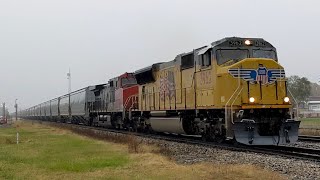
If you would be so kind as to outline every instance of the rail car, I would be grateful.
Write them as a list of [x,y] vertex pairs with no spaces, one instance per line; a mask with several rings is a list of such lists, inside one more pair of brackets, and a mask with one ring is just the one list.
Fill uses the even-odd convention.
[[97,85],[95,86],[90,86],[56,98],[40,104],[27,109],[22,112],[22,116],[32,119],[36,119],[46,121],[51,121],[67,123],[82,123],[87,124],[87,120],[90,115],[88,110],[87,110],[89,106],[95,102],[94,90],[104,85]]
[[[110,80],[107,84],[89,87],[83,89],[28,109],[22,113],[28,118],[59,121],[117,128],[146,132],[162,132],[192,135],[201,135],[206,141],[222,141],[231,138],[242,144],[251,145],[276,145],[292,143],[298,140],[298,131],[300,122],[293,117],[292,102],[288,93],[284,67],[279,64],[276,49],[268,42],[260,38],[246,38],[230,37],[214,42],[209,45],[176,56],[172,61],[157,63],[131,73],[126,73]],[[72,100],[83,99],[74,104]],[[82,113],[75,114],[77,108]]]
[[128,118],[128,112],[134,105],[130,98],[132,94],[138,94],[138,87],[133,73],[126,73],[118,77],[112,79],[106,84],[102,84],[86,87],[70,93],[29,108],[21,112],[21,116],[31,119],[37,119],[46,121],[50,121],[66,123],[70,123],[91,125],[98,126],[114,127],[123,128],[125,123],[129,123]]

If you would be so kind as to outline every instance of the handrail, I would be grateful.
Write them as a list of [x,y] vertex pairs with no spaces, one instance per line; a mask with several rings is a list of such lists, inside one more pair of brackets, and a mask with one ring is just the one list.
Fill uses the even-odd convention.
[[287,89],[294,101],[296,105],[296,115],[298,121],[299,119],[299,105],[297,101],[291,92],[289,88]]
[[236,97],[231,106],[231,110],[232,110],[232,106],[237,98],[240,94],[242,92],[243,88],[241,88],[240,92],[238,87],[235,92],[234,90],[234,93],[233,94],[228,101],[225,106],[225,120],[227,123],[228,113],[228,105],[231,100],[232,100],[234,95],[238,92],[237,96]]
[[238,68],[238,87],[237,88],[231,96],[225,105],[225,115],[226,129],[227,127],[227,121],[228,115],[227,110],[227,106],[231,100],[232,98],[233,100],[233,97],[240,88],[240,68]]
[[[234,97],[234,100],[231,105],[231,113],[233,109],[232,110],[233,105],[242,91],[243,90],[243,86],[237,95],[235,99]],[[234,124],[233,117],[234,116],[231,116],[231,120],[232,124]]]

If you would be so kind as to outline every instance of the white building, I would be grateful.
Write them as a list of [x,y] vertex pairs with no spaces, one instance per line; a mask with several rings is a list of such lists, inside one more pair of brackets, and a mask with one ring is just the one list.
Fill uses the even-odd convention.
[[320,97],[318,96],[311,96],[308,98],[307,107],[308,111],[314,111],[312,112],[316,111],[319,111],[320,113]]
[[308,104],[308,110],[311,111],[320,111],[320,101],[309,101]]

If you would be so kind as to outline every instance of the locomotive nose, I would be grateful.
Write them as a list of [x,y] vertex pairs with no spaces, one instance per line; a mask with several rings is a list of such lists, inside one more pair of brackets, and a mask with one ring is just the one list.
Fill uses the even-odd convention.
[[237,141],[244,144],[251,145],[257,144],[261,145],[274,144],[274,145],[290,143],[297,141],[298,137],[298,130],[300,122],[291,119],[290,114],[291,102],[288,96],[284,69],[275,60],[269,59],[253,58],[249,58],[241,61],[228,70],[233,77],[235,82],[237,82],[237,89],[239,95],[235,105],[235,111],[239,111],[237,118],[233,120],[233,129],[234,135]]
[[271,59],[253,58],[248,58],[236,64],[231,68],[230,67],[229,72],[235,79],[240,81],[243,89],[241,98],[243,103],[242,105],[246,105],[250,106],[255,105],[275,105],[290,104],[290,100],[288,100],[288,96],[286,91],[286,87],[285,72],[282,66],[279,65],[276,61]]

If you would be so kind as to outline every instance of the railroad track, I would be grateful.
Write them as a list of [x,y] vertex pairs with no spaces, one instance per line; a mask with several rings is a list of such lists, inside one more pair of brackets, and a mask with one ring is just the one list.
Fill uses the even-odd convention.
[[[305,160],[317,161],[320,162],[320,149],[312,149],[295,147],[287,146],[256,146],[234,145],[229,141],[225,143],[218,143],[208,142],[202,141],[200,137],[192,136],[186,136],[167,134],[149,134],[137,133],[126,131],[113,129],[109,129],[98,127],[93,127],[81,125],[69,124],[61,124],[61,125],[70,127],[75,128],[75,127],[83,129],[98,131],[104,131],[122,134],[127,135],[132,135],[141,137],[146,138],[151,138],[160,140],[190,144],[221,149],[242,152],[251,152],[255,153],[264,154],[275,155],[283,157]],[[60,123],[48,122],[54,124],[58,125]]]
[[300,135],[299,138],[300,141],[315,142],[320,142],[320,136],[312,136]]
[[269,150],[270,152],[269,154],[268,152],[265,154],[277,155],[286,157],[291,158],[293,158],[305,160],[318,161],[320,162],[320,149],[315,149],[305,148],[286,146],[267,146],[265,147],[254,147],[254,149],[259,150],[261,150],[263,154],[264,153]]

